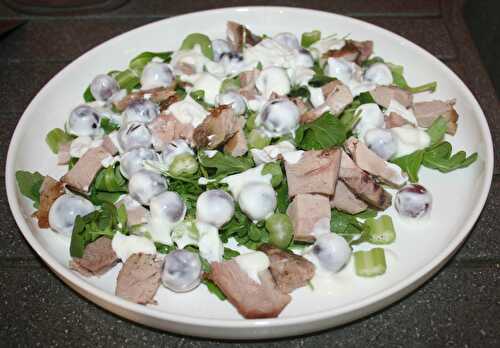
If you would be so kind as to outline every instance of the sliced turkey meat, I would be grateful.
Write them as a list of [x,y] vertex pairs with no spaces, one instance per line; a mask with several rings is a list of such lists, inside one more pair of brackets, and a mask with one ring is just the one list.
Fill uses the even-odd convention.
[[212,110],[209,116],[207,116],[199,126],[195,128],[193,135],[194,145],[199,148],[203,148],[214,149],[226,142],[243,127],[245,121],[243,118],[236,116],[232,108],[225,106],[220,106]]
[[99,275],[103,274],[111,268],[118,262],[118,258],[112,247],[111,239],[105,237],[101,237],[85,246],[83,257],[79,258],[73,258],[70,264],[70,268],[85,276]]
[[315,226],[320,222],[325,221],[330,221],[331,217],[330,201],[328,197],[320,194],[297,194],[287,209],[287,214],[291,220],[294,232],[294,240],[310,242],[315,241],[314,230]]
[[367,209],[368,205],[363,201],[357,198],[343,182],[340,179],[337,183],[335,192],[334,196],[330,200],[331,207],[350,214],[357,214]]
[[339,173],[339,177],[350,189],[354,194],[370,205],[378,209],[383,210],[387,209],[391,204],[392,200],[392,196],[386,191],[367,173],[357,166],[351,158],[343,151]]
[[243,48],[246,44],[251,46],[255,45],[261,41],[261,39],[259,36],[255,35],[246,27],[241,24],[232,21],[228,21],[227,24],[226,34],[229,41],[234,52],[241,52]]
[[341,58],[351,62],[356,62],[359,66],[370,57],[373,52],[373,41],[362,41],[346,40],[344,46],[339,49],[330,50],[324,54],[326,57]]
[[99,171],[102,167],[102,161],[110,156],[110,154],[104,147],[100,146],[88,150],[76,163],[60,180],[67,185],[77,191],[84,193],[88,192],[91,184]]
[[240,81],[240,85],[239,94],[249,100],[254,99],[258,93],[256,87],[256,81],[261,71],[257,69],[253,69],[253,70],[241,72],[239,76]]
[[109,154],[113,156],[117,154],[118,153],[118,149],[117,147],[111,138],[110,135],[106,135],[103,139],[102,146]]
[[45,176],[40,189],[40,202],[38,211],[36,212],[36,216],[38,220],[38,226],[41,228],[49,228],[49,212],[52,205],[55,200],[64,194],[64,184],[56,180],[49,176]]
[[159,87],[147,90],[140,90],[129,94],[122,99],[114,102],[115,107],[119,112],[123,111],[131,104],[137,101],[147,98],[153,102],[160,104],[161,110],[166,109],[169,105],[161,105],[170,102],[170,104],[176,101],[177,97],[175,91],[174,86],[169,87]]
[[193,140],[193,135],[194,129],[192,125],[188,123],[181,123],[173,114],[165,114],[163,113],[154,120],[148,126],[152,136],[153,147],[157,151],[163,150],[165,146],[174,140],[178,139],[182,139],[191,144]]
[[339,149],[330,149],[328,150],[316,150],[304,152],[300,160],[296,163],[292,163],[285,161],[286,176],[288,181],[288,194],[291,199],[298,194],[312,193],[316,193],[328,195],[333,195],[338,176],[341,155]]
[[377,177],[386,183],[394,187],[398,188],[404,185],[407,181],[407,177],[402,172],[400,167],[394,164],[387,162],[381,158],[374,152],[367,147],[364,143],[353,137],[350,137],[346,142],[346,147],[357,166],[363,170]]
[[57,164],[60,165],[65,165],[69,163],[71,159],[70,151],[71,143],[72,142],[68,142],[63,144],[59,145],[59,150],[57,154],[58,160]]
[[279,290],[269,270],[261,271],[258,275],[260,284],[251,278],[239,265],[235,260],[221,262],[213,262],[211,265],[211,271],[208,276],[222,291],[242,316],[248,319],[267,318],[277,317],[285,307],[291,300],[290,295],[284,293]]
[[154,297],[160,285],[161,279],[161,273],[163,260],[156,256],[149,254],[137,253],[130,256],[124,264],[117,277],[116,295],[132,302],[140,304],[156,304]]
[[440,116],[443,116],[448,121],[448,133],[454,135],[457,129],[457,125],[458,115],[454,107],[455,100],[444,101],[436,100],[431,101],[419,102],[413,104],[413,110],[419,126],[426,128],[430,127],[435,120]]
[[228,140],[224,146],[224,152],[228,153],[234,157],[239,157],[243,155],[248,152],[248,146],[245,134],[241,126],[240,129]]
[[412,124],[406,119],[397,113],[392,111],[389,115],[384,118],[385,126],[387,128],[391,128],[400,127],[408,124]]
[[398,87],[392,86],[378,86],[369,92],[374,101],[378,104],[386,108],[388,108],[392,99],[396,101],[406,108],[411,107],[413,100],[413,96],[411,92],[405,90]]
[[270,261],[270,271],[279,289],[284,293],[289,293],[296,289],[307,285],[307,284],[314,276],[315,272],[315,268],[314,264],[302,256],[294,254],[291,252],[285,251],[270,244],[264,244],[259,247],[259,250],[267,254]]

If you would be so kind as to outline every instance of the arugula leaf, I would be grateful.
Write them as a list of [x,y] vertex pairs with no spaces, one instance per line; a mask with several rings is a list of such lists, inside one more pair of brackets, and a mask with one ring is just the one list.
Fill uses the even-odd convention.
[[220,289],[213,281],[206,279],[205,279],[201,282],[206,285],[209,292],[215,295],[218,299],[222,301],[226,300],[226,297],[224,293]]
[[375,210],[369,208],[364,211],[356,214],[352,214],[357,218],[365,219],[372,218],[373,218],[377,216],[378,212]]
[[37,208],[39,207],[40,197],[40,189],[44,179],[44,176],[37,172],[32,173],[27,171],[22,171],[20,170],[16,172],[16,179],[20,192],[25,196],[30,199],[34,202],[34,207]]
[[89,103],[96,100],[95,99],[92,94],[90,89],[90,85],[89,85],[84,92],[83,97],[84,101],[88,103]]
[[97,210],[84,216],[77,215],[72,233],[70,245],[70,255],[73,257],[82,257],[86,246],[87,245],[102,236],[112,238],[117,230],[124,234],[128,233],[126,227],[120,223],[121,218],[119,217],[117,208],[111,203],[104,202],[100,210]]
[[162,243],[156,242],[155,241],[155,246],[158,253],[167,254],[177,249],[175,245],[167,245]]
[[308,88],[304,86],[297,86],[293,88],[292,88],[288,96],[293,98],[294,97],[300,97],[309,100],[310,96],[310,92]]
[[100,125],[106,134],[108,134],[120,128],[120,125],[112,122],[109,118],[102,117],[100,121]]
[[52,152],[56,154],[60,151],[59,150],[60,145],[67,143],[73,140],[74,138],[73,136],[67,133],[63,130],[59,128],[53,128],[47,135],[45,140]]
[[144,67],[156,57],[161,58],[164,62],[169,63],[171,59],[173,52],[169,51],[170,52],[149,52],[147,51],[140,54],[132,59],[129,64],[130,69],[133,70],[139,77],[142,73]]
[[359,112],[357,115],[355,112],[358,107],[362,104],[359,99],[355,99],[351,105],[347,108],[340,114],[339,119],[348,131],[352,130],[358,121],[360,117]]
[[288,186],[286,178],[285,178],[276,190],[277,194],[277,210],[281,213],[285,214],[287,209],[289,205],[288,188]]
[[362,64],[362,66],[367,68],[376,63],[385,63],[384,59],[380,57],[376,56],[374,57],[364,61]]
[[345,238],[347,242],[353,241],[356,236],[362,234],[364,230],[364,224],[359,221],[356,216],[342,212],[336,209],[332,209],[330,224],[331,231]]
[[316,73],[308,82],[309,86],[319,88],[317,87],[321,87],[326,84],[332,81],[336,80],[336,78],[330,77],[324,74],[325,73],[319,74]]
[[169,190],[176,192],[180,195],[186,205],[187,211],[187,216],[193,216],[194,218],[196,207],[196,203],[199,196],[203,191],[202,187],[198,186],[197,180],[189,181],[181,180],[177,178],[169,177],[168,181],[169,183]]
[[240,255],[240,253],[238,251],[225,247],[223,256],[224,260],[229,260],[235,257]]
[[300,126],[297,132],[299,135],[296,139],[300,138],[300,145],[298,140],[299,147],[305,150],[317,150],[330,148],[334,146],[340,146],[345,142],[347,134],[347,129],[341,121],[330,113],[326,112],[321,117],[310,123],[304,124]]
[[119,165],[116,165],[101,169],[98,173],[96,177],[93,185],[98,191],[109,192],[128,192],[128,183],[126,179],[121,174]]
[[443,138],[448,128],[448,122],[444,117],[440,116],[439,116],[426,131],[430,137],[431,139],[431,145],[433,145],[441,141]]
[[427,149],[423,157],[423,165],[429,168],[438,170],[441,172],[446,173],[460,168],[464,168],[470,165],[476,161],[478,157],[478,153],[474,153],[467,157],[465,151],[459,151],[452,155],[452,147],[450,143],[446,142],[442,142]]
[[375,102],[373,98],[369,92],[364,92],[360,94],[357,99],[358,100],[360,105],[363,104],[371,103],[375,103]]
[[402,170],[408,174],[409,180],[413,183],[418,182],[418,172],[422,163],[424,155],[425,150],[418,150],[412,153],[395,159],[391,161],[393,163],[399,166]]
[[220,178],[224,177],[228,175],[239,173],[252,168],[254,164],[252,159],[245,157],[238,157],[238,158],[219,152],[213,157],[209,157],[202,151],[198,151],[198,159],[201,166],[214,172],[212,177]]

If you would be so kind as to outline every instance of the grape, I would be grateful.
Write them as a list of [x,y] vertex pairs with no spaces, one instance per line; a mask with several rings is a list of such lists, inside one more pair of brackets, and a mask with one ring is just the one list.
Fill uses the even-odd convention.
[[421,218],[429,214],[432,206],[432,197],[425,187],[418,184],[409,184],[399,190],[395,197],[395,207],[399,214],[406,217],[415,218]]

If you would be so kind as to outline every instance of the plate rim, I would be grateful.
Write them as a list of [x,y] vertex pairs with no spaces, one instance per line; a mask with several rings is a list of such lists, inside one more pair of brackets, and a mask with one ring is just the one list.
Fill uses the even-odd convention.
[[[69,286],[88,299],[106,309],[134,321],[141,322],[122,311],[128,311],[162,321],[167,321],[195,327],[252,329],[286,327],[305,323],[320,322],[352,314],[350,318],[341,319],[338,324],[326,324],[324,328],[351,321],[367,315],[400,299],[417,288],[437,272],[454,254],[465,240],[471,231],[485,205],[492,181],[494,166],[493,142],[488,121],[476,98],[462,80],[446,65],[425,49],[395,33],[359,19],[331,12],[298,7],[276,6],[235,6],[193,12],[161,19],[138,27],[116,36],[88,50],[62,69],[43,86],[25,109],[16,126],[9,145],[5,170],[5,182],[9,207],[19,229],[26,240],[49,268]],[[59,263],[38,241],[25,220],[17,200],[17,189],[14,164],[21,132],[29,120],[28,115],[36,102],[48,91],[47,86],[65,74],[67,70],[80,64],[81,60],[97,51],[103,46],[122,39],[126,35],[169,20],[196,15],[205,15],[223,12],[259,12],[263,10],[292,13],[334,17],[353,22],[363,27],[398,39],[407,46],[430,59],[435,64],[440,66],[452,80],[452,84],[458,87],[472,102],[471,107],[478,116],[480,132],[486,145],[484,163],[484,179],[479,200],[466,221],[446,248],[428,262],[422,269],[405,277],[402,281],[360,301],[337,308],[315,313],[286,318],[258,319],[249,320],[243,319],[209,319],[186,315],[174,314],[159,310],[152,307],[135,304],[108,293],[83,280],[66,266]],[[149,326],[164,328],[150,322]],[[176,332],[183,332],[179,329],[167,329]],[[312,332],[320,329],[310,329],[305,332]],[[293,334],[280,334],[279,336],[289,336]],[[265,334],[260,337],[275,337]],[[211,337],[224,337],[219,334]],[[207,338],[211,335],[201,335]]]

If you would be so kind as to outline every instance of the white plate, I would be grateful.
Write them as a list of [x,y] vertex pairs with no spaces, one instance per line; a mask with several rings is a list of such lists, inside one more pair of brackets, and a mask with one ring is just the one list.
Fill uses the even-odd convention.
[[[426,51],[403,38],[373,25],[347,17],[311,10],[271,7],[225,8],[224,9],[195,13],[167,19],[144,26],[114,38],[84,54],[56,75],[38,94],[26,109],[13,135],[8,154],[6,169],[6,184],[9,203],[20,230],[33,248],[57,275],[79,293],[106,309],[136,322],[177,333],[215,338],[238,339],[254,339],[297,335],[336,326],[364,316],[386,306],[407,294],[425,281],[445,263],[464,240],[483,208],[491,182],[493,170],[492,141],[485,116],[471,93],[452,71]],[[224,37],[226,20],[235,20],[254,28],[255,32],[272,34],[285,31],[297,33],[318,29],[325,33],[349,34],[352,39],[367,39],[375,41],[375,54],[404,66],[408,81],[414,85],[436,80],[439,86],[436,93],[419,97],[442,99],[456,98],[460,116],[457,136],[449,139],[455,148],[479,153],[479,160],[469,168],[445,174],[423,169],[420,181],[429,188],[435,200],[431,220],[425,225],[406,226],[396,217],[397,241],[388,248],[392,250],[386,275],[372,279],[355,278],[350,265],[344,272],[347,281],[338,286],[333,294],[315,293],[305,287],[293,293],[293,300],[277,319],[243,320],[228,302],[220,302],[201,285],[196,291],[181,295],[171,293],[161,287],[157,296],[158,306],[140,306],[114,296],[115,279],[119,266],[100,278],[83,278],[67,268],[69,256],[67,243],[50,230],[40,231],[31,217],[32,210],[31,203],[18,192],[15,181],[15,170],[35,170],[53,175],[62,175],[62,169],[55,166],[56,158],[50,152],[44,141],[45,135],[53,128],[62,126],[72,108],[82,101],[82,92],[96,74],[126,67],[130,59],[142,51],[160,51],[177,49],[185,35],[194,32],[203,32],[213,38]]]

